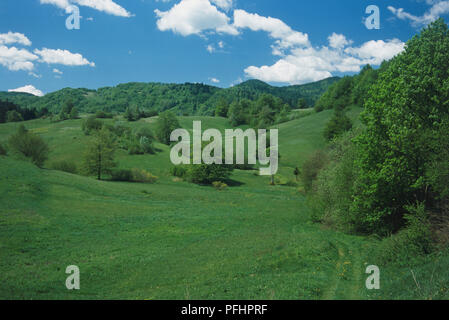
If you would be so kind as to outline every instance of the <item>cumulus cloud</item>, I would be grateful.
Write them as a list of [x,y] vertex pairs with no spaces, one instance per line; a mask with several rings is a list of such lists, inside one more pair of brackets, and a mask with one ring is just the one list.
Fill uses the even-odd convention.
[[17,43],[25,46],[29,46],[32,44],[30,40],[23,34],[15,32],[14,33],[10,31],[10,32],[2,34],[0,34],[0,45],[5,45]]
[[157,18],[157,26],[160,31],[171,31],[185,36],[194,35],[192,34],[200,35],[207,31],[212,31],[218,33],[236,35],[240,32],[232,25],[230,23],[230,18],[224,13],[218,10],[216,6],[212,5],[209,0],[182,0],[181,2],[175,5],[169,11],[161,11],[157,9],[155,11]]
[[39,49],[33,50],[35,54],[40,56],[40,61],[50,64],[59,64],[69,66],[83,66],[88,65],[95,68],[95,63],[89,61],[80,54],[78,53],[72,53],[68,50],[54,49],[50,49],[44,48],[41,50],[37,50]]
[[404,43],[398,39],[395,39],[387,41],[380,40],[376,41],[372,40],[365,43],[361,46],[357,48],[348,48],[344,51],[347,53],[356,56],[362,60],[363,64],[367,64],[380,65],[382,61],[390,59],[401,52],[405,49],[405,43]]
[[9,89],[8,92],[19,92],[32,94],[36,96],[44,96],[44,93],[40,90],[36,89],[33,85],[27,85],[22,87],[14,89]]
[[33,61],[37,60],[39,57],[25,49],[19,49],[15,47],[11,47],[9,48],[5,46],[0,46],[0,65],[5,67],[11,71],[20,71],[18,70],[30,71],[34,69],[34,65]]
[[40,0],[40,4],[49,4],[54,5],[60,8],[65,9],[71,5],[77,5],[89,7],[98,11],[117,16],[124,17],[130,17],[133,15],[118,4],[111,0]]
[[330,47],[337,49],[341,49],[348,45],[352,44],[352,41],[347,40],[345,36],[341,34],[333,33],[332,35],[328,37]]
[[309,47],[307,48],[294,48],[289,54],[270,66],[260,66],[262,67],[251,66],[245,69],[245,75],[268,82],[275,82],[295,84],[299,84],[321,80],[332,76],[334,72],[359,72],[365,64],[379,65],[382,61],[390,59],[404,50],[405,44],[399,40],[394,39],[387,41],[370,41],[365,43],[359,47],[349,47],[342,51],[341,42],[336,48],[324,46],[320,48]]
[[298,46],[309,46],[310,44],[307,34],[301,32],[295,31],[281,20],[276,18],[268,17],[264,17],[257,14],[252,14],[242,10],[234,10],[234,26],[238,28],[248,28],[253,31],[264,31],[268,33],[271,38],[275,39],[275,43],[273,50],[275,54],[282,54],[283,50]]
[[227,10],[231,9],[233,5],[233,0],[212,0],[210,1],[218,7],[222,9]]
[[402,20],[409,20],[413,25],[417,27],[428,24],[438,19],[442,15],[449,13],[449,1],[445,0],[427,0],[426,2],[431,6],[430,9],[421,16],[417,16],[407,12],[402,8],[396,8],[392,6],[388,6],[388,10],[389,10],[398,18]]
[[220,83],[220,82],[221,81],[216,78],[209,78],[209,80],[213,83],[217,84]]

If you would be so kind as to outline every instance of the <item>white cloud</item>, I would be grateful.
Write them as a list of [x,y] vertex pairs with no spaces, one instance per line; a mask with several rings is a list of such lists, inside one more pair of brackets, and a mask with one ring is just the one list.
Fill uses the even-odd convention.
[[54,68],[53,70],[53,74],[54,73],[61,75],[64,73],[58,69]]
[[164,12],[156,9],[155,12],[158,19],[157,22],[157,26],[160,31],[166,31],[170,30],[183,36],[194,35],[192,34],[200,35],[207,31],[212,31],[218,33],[236,35],[239,33],[237,29],[230,24],[230,18],[224,13],[218,10],[216,6],[212,5],[209,0],[182,0],[181,2],[175,5],[169,10]]
[[233,0],[212,0],[210,1],[218,7],[227,11],[228,10],[232,8],[233,4]]
[[382,40],[375,41],[373,40],[366,42],[361,46],[357,48],[348,48],[344,51],[347,53],[355,56],[363,60],[363,63],[366,64],[380,65],[382,61],[390,59],[401,52],[405,49],[405,43],[404,43],[398,39],[394,39],[386,42]]
[[41,50],[37,50],[39,49],[34,50],[34,53],[40,56],[40,61],[50,64],[59,64],[69,66],[81,66],[88,65],[94,68],[95,64],[94,62],[90,62],[79,53],[72,53],[67,50],[55,49],[57,50],[44,48]]
[[77,5],[89,7],[102,12],[113,15],[123,17],[130,17],[133,15],[122,7],[111,0],[40,0],[40,4],[49,4],[57,6],[64,9],[71,5]]
[[219,48],[222,49],[224,48],[225,44],[223,41],[219,41],[218,44]]
[[32,94],[36,96],[44,96],[44,93],[40,90],[36,89],[33,85],[28,85],[15,89],[9,89],[8,92],[20,92]]
[[449,1],[443,0],[445,1],[439,0],[426,0],[427,4],[431,5],[431,8],[421,16],[414,15],[407,12],[402,8],[396,8],[392,6],[388,6],[388,9],[398,18],[402,20],[409,20],[413,25],[418,27],[424,25],[426,25],[438,19],[442,15],[449,13]]
[[310,46],[308,35],[304,33],[296,31],[279,19],[270,17],[264,17],[257,14],[250,14],[243,10],[234,10],[234,26],[238,28],[248,28],[253,31],[264,31],[269,33],[270,37],[276,40],[273,49],[273,53],[277,55],[282,55],[283,50],[298,46]]
[[15,32],[16,33],[10,32],[4,34],[0,34],[0,45],[18,43],[16,44],[21,44],[26,46],[30,46],[31,45],[31,41],[23,34]]
[[219,82],[221,81],[216,78],[209,78],[209,80],[213,83],[218,84],[216,83],[221,83]]
[[337,49],[341,49],[348,45],[352,44],[352,41],[348,41],[344,35],[340,34],[333,33],[332,35],[328,37],[330,47]]
[[19,49],[15,47],[11,47],[9,48],[5,46],[0,46],[0,65],[2,65],[11,71],[17,71],[21,70],[30,71],[34,69],[34,65],[33,61],[37,60],[39,56],[37,56],[25,49]]
[[332,72],[359,72],[362,66],[367,64],[378,65],[384,60],[390,59],[404,50],[405,44],[397,39],[386,41],[368,41],[361,46],[356,48],[350,47],[345,49],[328,47],[324,46],[320,48],[294,48],[289,54],[270,66],[260,66],[262,67],[250,66],[244,70],[247,76],[268,82],[275,82],[295,84],[299,84],[321,80],[332,76]]
[[206,48],[206,50],[210,53],[212,53],[216,51],[215,47],[213,45],[209,44]]

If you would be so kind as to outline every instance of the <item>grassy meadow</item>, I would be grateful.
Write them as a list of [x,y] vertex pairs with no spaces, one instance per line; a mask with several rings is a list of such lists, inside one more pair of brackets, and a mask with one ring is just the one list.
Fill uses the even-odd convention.
[[[260,177],[257,171],[234,171],[231,178],[236,184],[222,191],[181,181],[170,175],[169,147],[157,143],[157,155],[130,155],[125,151],[118,151],[116,159],[120,169],[143,168],[160,178],[155,184],[110,182],[48,169],[50,161],[71,160],[80,167],[87,139],[81,129],[82,120],[69,120],[55,123],[43,119],[24,122],[27,128],[40,136],[50,145],[50,156],[43,170],[28,162],[9,156],[0,156],[0,299],[410,299],[449,299],[449,255],[444,253],[414,261],[414,265],[400,266],[380,263],[373,252],[380,239],[347,235],[311,222],[307,199],[300,186],[269,185],[270,177]],[[329,110],[278,125],[281,160],[278,180],[294,180],[293,169],[301,164],[313,151],[324,146],[323,128],[334,112]],[[221,130],[230,127],[226,119],[207,117],[179,117],[182,128],[191,129],[193,120],[202,120],[203,129],[216,128]],[[381,267],[381,291],[368,291],[365,286],[365,267],[372,264]],[[81,291],[68,291],[65,286],[65,268],[70,265],[79,265],[81,273]],[[17,123],[0,124],[0,142],[4,142],[19,127]],[[145,126],[154,127],[156,119],[150,118],[127,124],[135,128]],[[353,107],[348,114],[355,119],[361,110]]]

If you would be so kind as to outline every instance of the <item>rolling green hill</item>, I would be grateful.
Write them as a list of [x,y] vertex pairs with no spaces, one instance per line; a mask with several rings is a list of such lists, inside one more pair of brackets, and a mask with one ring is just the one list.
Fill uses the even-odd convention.
[[[365,266],[379,263],[371,250],[379,243],[376,239],[346,235],[311,222],[306,198],[296,187],[270,186],[268,177],[259,177],[255,171],[235,171],[231,178],[240,184],[222,191],[177,180],[170,175],[169,147],[157,144],[161,151],[154,155],[132,156],[120,151],[117,156],[120,168],[144,168],[159,176],[158,183],[150,184],[109,182],[47,169],[41,169],[11,156],[0,156],[0,299],[318,299],[448,298],[449,256],[427,257],[412,269],[423,289],[418,291],[409,269],[380,264],[382,289],[374,293],[365,289]],[[322,132],[333,111],[329,110],[279,125],[280,150],[281,156],[279,177],[294,179],[292,169],[324,143]],[[81,131],[81,120],[71,120],[55,123],[41,119],[24,122],[28,129],[42,137],[50,144],[50,161],[68,159],[79,164],[88,138]],[[204,128],[229,128],[226,118],[196,117],[180,117],[181,126],[191,130],[193,120],[201,120]],[[65,267],[75,264],[81,268],[81,290],[76,292],[65,289]],[[18,123],[0,124],[0,143],[18,128]],[[134,128],[155,125],[155,117],[127,124]],[[349,114],[355,118],[361,109],[352,109]]]
[[296,107],[299,98],[304,98],[311,107],[319,97],[332,84],[339,78],[331,78],[320,81],[304,85],[281,87],[274,87],[257,80],[251,80],[230,88],[224,89],[208,85],[188,83],[181,84],[143,83],[131,83],[121,84],[115,87],[107,87],[96,90],[67,88],[38,97],[28,94],[20,93],[0,92],[0,100],[8,100],[17,104],[22,107],[33,107],[37,109],[46,108],[53,112],[58,112],[67,100],[71,100],[81,112],[94,112],[98,110],[124,112],[127,107],[138,107],[142,109],[158,111],[172,110],[181,115],[212,115],[219,100],[224,99],[230,102],[246,98],[253,100],[265,92],[281,98],[292,107]]

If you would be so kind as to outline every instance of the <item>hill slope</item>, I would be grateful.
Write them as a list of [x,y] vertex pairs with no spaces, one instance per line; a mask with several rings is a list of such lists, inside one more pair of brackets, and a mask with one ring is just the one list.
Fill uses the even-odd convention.
[[131,83],[121,84],[115,87],[107,87],[94,90],[81,88],[77,89],[67,88],[38,97],[32,95],[20,93],[0,92],[0,100],[8,100],[17,104],[22,107],[46,108],[53,112],[58,112],[66,100],[72,100],[79,110],[85,112],[93,112],[100,110],[124,112],[127,107],[137,107],[149,110],[162,111],[170,109],[181,115],[212,115],[218,101],[223,98],[230,103],[235,100],[246,98],[253,100],[264,93],[272,94],[282,99],[295,108],[299,98],[304,98],[311,106],[327,88],[339,78],[330,78],[320,81],[304,85],[281,87],[274,87],[257,80],[250,80],[233,87],[225,89],[207,85],[190,83],[180,84],[145,83]]

